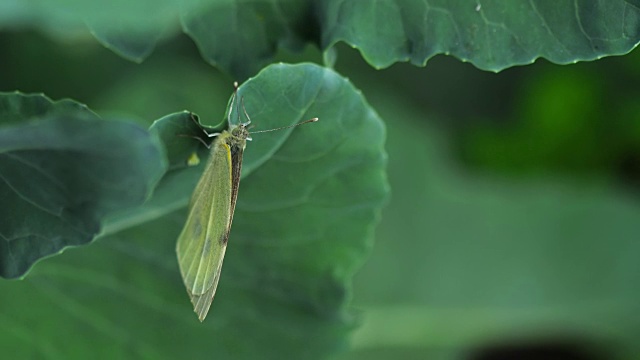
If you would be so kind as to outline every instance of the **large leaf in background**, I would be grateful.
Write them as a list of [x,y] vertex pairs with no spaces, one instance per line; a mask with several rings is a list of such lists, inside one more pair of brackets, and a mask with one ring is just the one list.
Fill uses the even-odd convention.
[[491,1],[469,0],[427,0],[423,1],[407,0],[383,0],[372,3],[360,1],[331,0],[322,2],[322,38],[323,48],[328,49],[340,40],[360,50],[366,60],[377,68],[383,68],[399,61],[409,61],[418,65],[424,65],[428,59],[438,54],[449,54],[485,70],[498,71],[514,65],[528,64],[541,57],[555,63],[566,64],[582,60],[593,60],[603,56],[625,54],[635,47],[640,39],[640,9],[623,0],[561,0],[555,1],[535,0]]
[[223,1],[215,0],[119,0],[106,3],[77,0],[41,0],[26,2],[14,1],[0,2],[0,26],[21,26],[30,25],[58,35],[77,37],[77,33],[89,29],[100,43],[129,60],[140,62],[150,55],[159,39],[178,33],[182,24],[182,30],[193,38],[207,61],[234,75],[237,79],[244,79],[258,72],[262,66],[270,62],[280,46],[291,49],[301,49],[310,33],[317,32],[310,17],[312,3],[307,1],[273,0],[246,1],[242,0]]
[[26,26],[39,28],[48,33],[64,37],[78,38],[78,33],[83,33],[89,29],[96,39],[108,48],[130,60],[139,62],[148,56],[163,33],[168,34],[178,29],[178,14],[181,4],[188,7],[188,2],[173,0],[118,0],[106,2],[102,2],[75,0],[53,0],[17,1],[0,1],[0,25],[20,28]]
[[390,183],[395,192],[379,226],[372,255],[354,280],[354,303],[363,310],[363,324],[354,334],[354,352],[347,359],[387,359],[393,357],[412,359],[467,359],[471,350],[489,346],[511,348],[520,345],[551,349],[570,349],[590,355],[576,359],[640,359],[640,348],[637,335],[640,330],[640,261],[640,209],[637,194],[612,188],[598,181],[589,185],[582,180],[565,178],[509,179],[475,173],[456,165],[446,133],[425,122],[423,108],[389,92],[387,87],[370,86],[368,90],[370,102],[379,104],[380,115],[399,119],[388,131],[389,168]]
[[203,57],[210,63],[242,79],[254,74],[264,65],[272,60],[279,46],[291,49],[301,49],[308,34],[318,30],[313,28],[315,24],[311,17],[311,4],[307,1],[274,0],[264,1],[238,1],[222,2],[201,0],[202,6],[182,13],[183,30],[192,37],[197,44]]
[[[241,86],[240,91],[257,131],[294,123],[318,115],[320,122],[291,129],[255,135],[247,145],[238,201],[221,280],[210,313],[204,323],[198,322],[179,274],[175,252],[175,242],[186,217],[184,209],[104,238],[87,248],[67,252],[36,267],[25,281],[0,283],[0,292],[11,295],[0,298],[0,349],[17,357],[80,358],[162,358],[305,359],[322,358],[345,346],[347,335],[355,323],[347,307],[350,300],[352,274],[362,263],[371,245],[372,232],[388,190],[385,178],[384,126],[357,89],[330,69],[307,65],[272,65]],[[186,203],[203,166],[187,168],[185,164],[193,151],[183,141],[199,142],[182,136],[193,129],[188,113],[178,113],[159,120],[153,127],[165,143],[172,167],[156,189],[147,209],[151,213],[166,213],[172,200]],[[206,151],[200,153],[202,165],[206,160]],[[180,172],[188,174],[178,181]]]
[[59,252],[65,247],[89,243],[100,230],[100,223],[105,216],[115,211],[141,204],[146,199],[164,171],[166,165],[159,141],[144,129],[130,123],[101,120],[83,105],[67,100],[54,102],[41,95],[25,95],[18,93],[1,93],[0,98],[0,198],[2,202],[0,209],[0,276],[10,278],[22,276],[32,264],[41,258]]
[[335,44],[342,41],[360,50],[366,60],[376,68],[383,68],[401,60],[423,65],[436,54],[449,54],[485,70],[498,71],[511,66],[530,63],[540,57],[562,64],[627,53],[640,41],[640,5],[637,0],[575,0],[546,1],[542,0],[483,1],[475,0],[383,0],[374,2],[335,0],[313,2],[278,0],[240,1],[195,0],[133,1],[120,0],[107,6],[100,3],[77,0],[51,1],[0,3],[0,24],[49,24],[57,30],[87,24],[95,35],[104,45],[127,58],[140,61],[147,57],[162,34],[168,35],[178,30],[176,18],[181,17],[183,30],[194,39],[206,60],[241,79],[256,73],[259,68],[272,60],[279,46],[289,49],[300,49],[305,41],[320,42],[324,51],[330,51]]

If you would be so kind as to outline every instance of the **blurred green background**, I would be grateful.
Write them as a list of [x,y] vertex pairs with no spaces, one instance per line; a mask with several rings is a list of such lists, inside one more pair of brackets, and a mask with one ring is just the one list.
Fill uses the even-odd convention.
[[[353,81],[387,123],[388,176],[393,194],[376,232],[376,243],[369,259],[354,280],[353,305],[359,312],[361,325],[352,338],[352,350],[339,359],[499,359],[506,358],[593,359],[630,359],[640,355],[640,263],[636,260],[640,249],[640,203],[637,192],[640,185],[640,57],[637,53],[562,67],[541,60],[530,66],[512,68],[497,74],[484,72],[454,58],[437,56],[424,69],[401,63],[380,71],[371,68],[349,47],[339,46],[336,70]],[[124,60],[87,37],[62,41],[27,31],[0,32],[0,91],[42,92],[54,99],[71,98],[84,103],[104,116],[123,114],[144,124],[169,113],[186,109],[199,113],[205,123],[217,124],[223,115],[233,79],[203,62],[191,40],[183,36],[164,43],[141,65]],[[321,60],[319,50],[310,47],[302,54],[280,53],[279,61]]]

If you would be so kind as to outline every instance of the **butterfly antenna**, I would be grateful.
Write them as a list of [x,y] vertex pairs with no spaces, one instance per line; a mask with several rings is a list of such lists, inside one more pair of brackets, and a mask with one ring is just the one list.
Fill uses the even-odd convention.
[[237,96],[238,86],[238,82],[236,81],[235,80],[233,84],[234,88],[234,91],[232,96],[231,101],[228,112],[228,122],[230,125],[231,121],[231,116],[234,104]]
[[246,110],[244,103],[244,97],[241,97],[241,106],[245,115],[248,120],[247,122],[242,125],[249,125],[251,122],[251,120]]
[[304,124],[308,123],[315,122],[319,121],[319,118],[316,117],[311,119],[300,122],[296,124],[291,125],[277,128],[266,130],[259,131],[255,131],[251,132],[251,134],[268,132],[273,131],[285,129],[295,127]]

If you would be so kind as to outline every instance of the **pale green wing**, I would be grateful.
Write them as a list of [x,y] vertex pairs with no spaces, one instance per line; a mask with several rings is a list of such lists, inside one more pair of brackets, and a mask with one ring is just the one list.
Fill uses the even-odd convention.
[[209,160],[202,176],[192,196],[188,219],[177,241],[177,253],[181,274],[197,315],[202,322],[205,318],[214,297],[226,248],[230,227],[232,208],[232,167],[230,149],[224,141],[224,134],[220,135],[213,145]]

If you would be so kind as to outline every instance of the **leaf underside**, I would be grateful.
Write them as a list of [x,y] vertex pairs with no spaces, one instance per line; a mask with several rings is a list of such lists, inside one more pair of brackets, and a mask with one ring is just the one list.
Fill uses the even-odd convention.
[[159,141],[143,129],[131,123],[101,120],[82,105],[68,100],[53,102],[44,96],[15,93],[0,93],[0,197],[4,200],[0,211],[0,277],[11,278],[22,276],[39,259],[59,252],[66,247],[88,243],[99,233],[103,219],[113,212],[138,205],[146,199],[166,167]]

